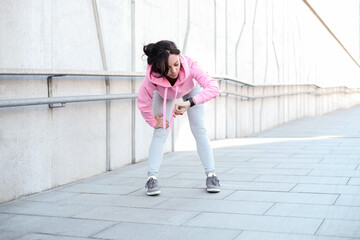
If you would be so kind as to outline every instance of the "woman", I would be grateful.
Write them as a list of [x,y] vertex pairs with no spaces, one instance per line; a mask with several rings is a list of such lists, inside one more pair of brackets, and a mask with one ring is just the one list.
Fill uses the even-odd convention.
[[[212,79],[200,69],[196,62],[187,57],[180,54],[180,51],[173,42],[164,40],[144,46],[143,50],[147,58],[148,65],[145,78],[139,90],[137,105],[147,123],[154,128],[154,132],[149,152],[148,165],[148,179],[146,185],[146,189],[147,195],[156,195],[160,194],[160,190],[157,177],[162,159],[164,144],[173,124],[173,118],[177,115],[181,115],[187,111],[191,130],[195,138],[197,146],[197,150],[205,169],[207,192],[220,192],[220,185],[215,173],[213,155],[204,125],[204,107],[203,103],[219,95],[219,89],[216,80]],[[174,104],[176,99],[182,97],[184,102]]]

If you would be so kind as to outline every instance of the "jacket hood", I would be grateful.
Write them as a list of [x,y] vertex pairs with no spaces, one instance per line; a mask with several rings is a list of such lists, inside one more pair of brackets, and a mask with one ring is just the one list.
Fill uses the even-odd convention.
[[[184,56],[180,54],[179,53],[180,67],[179,75],[177,79],[177,80],[174,85],[175,86],[176,86],[184,82],[187,78],[190,73],[188,64]],[[152,83],[160,86],[168,88],[169,87],[173,87],[168,80],[164,77],[159,77],[161,78],[156,77],[156,73],[151,73],[151,65],[147,65],[146,76]]]

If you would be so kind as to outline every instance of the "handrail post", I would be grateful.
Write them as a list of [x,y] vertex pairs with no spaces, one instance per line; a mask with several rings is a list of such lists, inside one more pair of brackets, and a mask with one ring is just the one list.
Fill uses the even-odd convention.
[[[64,75],[51,75],[47,77],[47,81],[48,95],[49,98],[53,97],[53,77],[57,77],[66,76]],[[47,105],[50,107],[48,108],[56,108],[65,107],[65,103],[61,103],[53,104],[55,103],[51,103]]]

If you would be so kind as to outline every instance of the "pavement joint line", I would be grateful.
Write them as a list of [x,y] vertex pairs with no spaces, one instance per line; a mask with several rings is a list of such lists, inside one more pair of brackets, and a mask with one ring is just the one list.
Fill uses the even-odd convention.
[[[277,166],[282,164],[280,163],[282,162],[279,162],[275,164],[271,169],[278,169]],[[280,167],[279,169],[281,169]]]
[[101,230],[98,232],[87,237],[97,239],[99,239],[94,236],[98,234],[99,234],[115,226],[119,224],[120,223],[116,222],[114,224],[102,230]]
[[[263,176],[268,176],[270,175],[260,174],[262,175],[258,175],[253,179],[251,180],[254,182],[261,182],[268,183],[268,181],[263,182],[265,181],[257,181],[257,179]],[[274,176],[278,176],[276,175],[271,175]]]
[[[225,228],[210,226],[212,227],[205,227],[201,226],[201,228],[219,229],[233,230],[242,231],[251,231],[260,232],[262,231],[252,230],[243,229],[231,228]],[[297,217],[281,216],[281,218],[291,218],[308,219],[314,219],[318,220],[323,218],[311,218]],[[290,234],[294,234],[296,233],[282,232],[266,231],[263,233],[283,233]],[[256,216],[263,217],[278,217],[280,216],[264,215],[258,215]],[[236,214],[239,215],[244,215],[253,216],[255,215],[245,214]],[[214,213],[217,214],[226,214],[224,213]],[[193,227],[193,226],[189,226],[189,227]],[[235,215],[234,212],[233,215]],[[194,226],[194,227],[198,227],[196,226]],[[300,235],[302,234],[297,234]],[[306,234],[309,235],[311,234]],[[184,226],[186,226],[185,224]]]
[[318,227],[314,234],[315,235],[317,235],[317,233],[325,221],[325,218],[324,218],[320,225]]
[[316,169],[312,169],[304,176],[311,176],[313,175],[309,175]]
[[[238,190],[234,190],[234,191],[230,193],[226,196],[221,199],[221,200],[232,201],[239,201],[237,200],[226,199],[228,198],[235,193],[239,191]],[[245,201],[247,200],[242,200]]]
[[298,186],[299,183],[297,183],[287,192],[294,192],[292,190],[297,186]]
[[237,230],[240,231],[236,236],[233,236],[235,237],[231,240],[235,240],[245,231],[241,230]]
[[354,177],[349,177],[349,178],[346,184],[344,185],[350,186],[352,185],[349,185],[350,180]]
[[[129,194],[124,194],[127,195],[131,195],[131,194],[141,190],[142,189],[143,189],[143,188],[139,188],[140,189],[137,189],[128,193]],[[145,187],[144,186],[144,192],[145,191]]]
[[165,199],[162,201],[152,206],[152,208],[156,208],[160,206],[158,205],[160,205],[167,202],[171,201],[171,200],[175,198],[168,198],[166,199]]
[[[202,211],[198,212],[200,211],[196,211],[197,213],[193,215],[195,216],[190,217],[190,218],[185,220],[185,221],[180,224],[180,226],[186,226],[184,224],[188,222],[202,214]],[[193,210],[192,212],[194,212]]]
[[92,221],[96,221],[113,222],[117,222],[112,220],[96,219],[84,218],[80,218],[72,217],[75,215],[68,217],[70,216],[58,216],[44,215],[34,214],[16,213],[10,213],[14,215],[13,217],[20,215],[21,216],[27,216],[32,217],[30,216],[37,217],[50,218],[67,219],[81,220]]
[[360,170],[360,164],[357,164],[359,165],[355,168],[355,172],[356,171]]
[[274,202],[262,215],[264,216],[268,216],[265,214],[271,209],[277,204],[278,204],[278,202]]

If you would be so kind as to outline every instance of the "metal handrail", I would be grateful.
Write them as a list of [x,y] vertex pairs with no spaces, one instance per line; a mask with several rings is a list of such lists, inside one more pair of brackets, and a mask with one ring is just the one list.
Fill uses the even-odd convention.
[[341,91],[325,92],[323,93],[315,91],[308,91],[290,92],[278,94],[260,95],[255,95],[251,96],[247,95],[243,95],[236,92],[228,91],[221,91],[220,95],[223,96],[232,95],[237,97],[241,97],[244,100],[251,100],[268,98],[272,98],[288,96],[300,95],[304,94],[308,94],[317,96],[333,94],[342,93],[348,94],[355,93],[360,93],[360,90],[358,89],[351,91]]
[[[67,76],[94,76],[94,77],[98,76],[121,77],[145,77],[145,72],[129,72],[107,71],[98,71],[76,70],[65,70],[43,69],[0,69],[0,75],[10,75],[8,76],[17,75],[44,75]],[[314,84],[303,84],[295,83],[297,84],[292,83],[272,84],[252,84],[245,82],[233,77],[224,75],[213,75],[212,77],[216,79],[220,79],[234,82],[253,87],[257,87],[286,86],[312,86],[320,88],[320,87]]]
[[69,70],[65,70],[43,69],[0,69],[0,75],[10,75],[8,76],[15,75],[46,75],[67,76],[92,76],[96,77],[98,76],[129,77],[144,77],[146,73],[140,72],[128,72],[106,71],[101,71]]
[[294,86],[308,86],[316,88],[321,88],[321,87],[315,84],[311,83],[281,83],[263,84],[252,84],[242,81],[239,80],[239,79],[231,77],[232,76],[222,75],[213,75],[212,77],[216,79],[229,81],[242,84],[246,86],[258,88],[256,87],[276,87],[281,86],[285,87]]
[[90,95],[78,96],[56,97],[34,98],[20,99],[16,99],[0,100],[0,108],[3,107],[8,107],[27,106],[31,105],[54,104],[61,104],[78,102],[99,101],[110,100],[133,99],[137,98],[138,94],[134,93],[135,94],[121,94],[99,95]]
[[[97,101],[113,100],[136,99],[138,94],[136,93],[131,93],[129,94],[118,94],[96,95],[73,96],[53,97],[19,99],[8,99],[0,100],[0,108],[7,107],[12,107],[47,104],[61,104],[62,107],[66,103],[80,102]],[[6,75],[10,76],[15,75],[27,75],[34,76],[38,75],[57,76],[86,76],[97,77],[101,76],[118,77],[144,77],[146,73],[134,72],[120,72],[98,71],[73,71],[55,70],[45,69],[41,70],[25,69],[20,70],[18,69],[0,69],[0,75]],[[358,93],[360,89],[356,88],[351,89],[344,86],[330,87],[332,88],[343,88],[345,90],[328,93],[323,93],[315,91],[305,91],[291,92],[276,94],[252,96],[239,94],[240,93],[224,90],[221,94],[222,96],[227,95],[231,95],[242,98],[244,100],[251,100],[275,97],[287,96],[305,94],[320,95],[324,95],[336,93]],[[283,84],[259,85],[249,84],[228,76],[212,76],[215,78],[220,80],[231,81],[251,87],[275,87],[304,86],[313,87],[319,89],[320,87],[314,84]]]
[[[49,75],[58,76],[86,76],[99,77],[103,76],[116,77],[145,77],[146,74],[143,72],[130,72],[108,71],[99,71],[77,70],[66,70],[44,69],[0,69],[0,75],[6,75],[11,76],[22,75],[26,76],[28,75],[33,76],[40,75],[38,76],[44,75],[51,76]],[[293,87],[298,86],[309,86],[317,88],[322,88],[321,86],[311,83],[283,83],[261,84],[252,84],[247,82],[241,81],[238,79],[230,76],[224,75],[212,75],[212,77],[216,79],[229,81],[242,84],[246,86],[255,87],[275,87],[282,86],[286,87],[293,86]],[[345,86],[336,86],[339,87],[343,87],[348,88]]]

